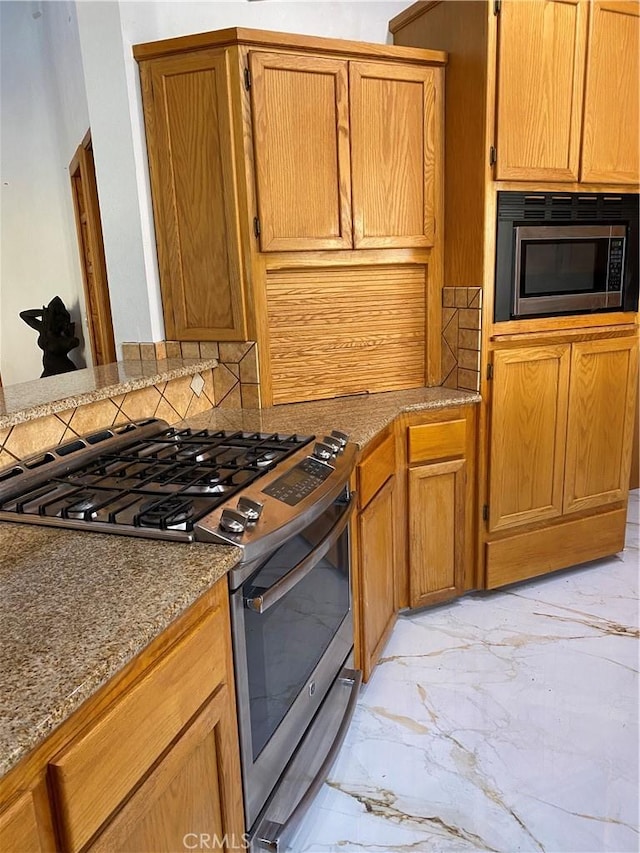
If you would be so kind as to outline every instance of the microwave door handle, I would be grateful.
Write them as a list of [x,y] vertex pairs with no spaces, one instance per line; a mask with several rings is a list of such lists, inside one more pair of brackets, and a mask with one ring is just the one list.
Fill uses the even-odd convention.
[[292,589],[297,583],[301,581],[328,552],[344,531],[354,511],[356,492],[351,492],[349,502],[324,539],[310,551],[308,555],[279,580],[261,594],[251,598],[245,598],[245,606],[257,613],[263,613],[271,607]]

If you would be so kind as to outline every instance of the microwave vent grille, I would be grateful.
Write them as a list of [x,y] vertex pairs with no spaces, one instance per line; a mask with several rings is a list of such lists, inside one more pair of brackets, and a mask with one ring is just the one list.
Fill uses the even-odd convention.
[[540,222],[610,222],[634,220],[638,215],[638,194],[617,194],[543,193],[498,192],[498,219],[507,221]]

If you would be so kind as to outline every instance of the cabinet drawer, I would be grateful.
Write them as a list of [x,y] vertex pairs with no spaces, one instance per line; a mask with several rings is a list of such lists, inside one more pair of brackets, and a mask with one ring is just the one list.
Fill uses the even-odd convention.
[[358,485],[359,505],[360,509],[365,507],[389,478],[395,473],[395,436],[390,435],[371,453],[358,465]]
[[207,616],[152,668],[87,731],[52,760],[50,768],[66,849],[77,851],[83,846],[136,785],[203,703],[225,679],[228,624],[224,618],[224,610],[218,607]]
[[461,457],[465,456],[466,436],[466,422],[463,418],[442,423],[435,423],[408,427],[409,463],[414,463],[454,457]]

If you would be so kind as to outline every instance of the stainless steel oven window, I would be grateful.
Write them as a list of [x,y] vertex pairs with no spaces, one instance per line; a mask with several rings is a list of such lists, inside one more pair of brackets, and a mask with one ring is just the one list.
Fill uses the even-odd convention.
[[242,767],[246,818],[251,826],[342,667],[353,646],[353,627],[350,592],[350,571],[348,522],[354,505],[346,489],[343,497],[331,505],[307,526],[270,555],[231,597]]

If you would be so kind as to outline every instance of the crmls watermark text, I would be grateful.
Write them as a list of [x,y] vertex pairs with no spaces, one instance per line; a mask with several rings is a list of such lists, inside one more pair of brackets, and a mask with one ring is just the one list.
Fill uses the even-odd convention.
[[222,835],[203,833],[187,833],[183,838],[183,844],[186,850],[232,850],[249,849],[250,843],[250,838],[248,834],[244,833],[240,836],[226,834]]

